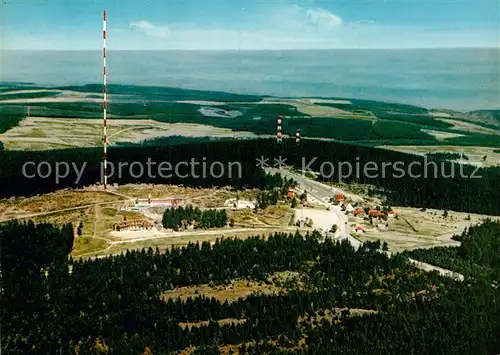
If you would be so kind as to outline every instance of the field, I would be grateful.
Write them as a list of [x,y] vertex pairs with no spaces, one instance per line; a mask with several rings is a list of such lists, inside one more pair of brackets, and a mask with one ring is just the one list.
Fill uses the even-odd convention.
[[[36,150],[62,148],[71,148],[95,146],[100,146],[102,139],[102,121],[94,119],[83,119],[36,117],[27,117],[17,126],[0,135],[0,141],[4,142],[5,149],[30,150]],[[166,123],[143,119],[134,120],[130,119],[111,119],[107,121],[108,138],[112,145],[126,142],[135,143],[159,137],[183,136],[188,137],[210,137],[214,138],[233,137],[256,137],[250,132],[235,132],[229,129],[200,124]]]
[[114,204],[124,199],[115,195],[105,193],[102,191],[97,191],[90,189],[85,190],[63,190],[53,193],[27,198],[15,198],[0,200],[0,221],[17,218],[25,218],[31,216],[39,216],[48,215],[52,213],[58,213],[87,208],[99,204]]
[[299,273],[289,272],[280,272],[268,277],[267,282],[258,282],[250,280],[244,280],[240,279],[232,280],[229,284],[216,286],[210,285],[201,285],[181,287],[167,291],[162,294],[162,298],[166,300],[179,298],[184,301],[191,297],[202,296],[209,298],[214,298],[222,302],[226,301],[231,302],[245,298],[252,294],[259,293],[271,295],[274,294],[283,294],[287,292],[285,285],[288,279],[291,281],[300,277]]
[[468,121],[460,120],[456,119],[440,118],[441,121],[446,123],[449,124],[453,125],[452,128],[459,130],[474,132],[489,134],[496,134],[496,135],[500,134],[500,133],[497,129],[493,129],[482,126]]
[[423,129],[422,131],[429,134],[433,136],[437,139],[440,140],[444,140],[450,138],[462,137],[465,135],[463,134],[447,132],[432,130],[425,130]]
[[[108,120],[110,144],[139,144],[161,145],[172,139],[182,137],[189,139],[204,137],[208,139],[247,138],[275,135],[276,129],[276,115],[284,115],[283,134],[293,136],[296,129],[300,128],[302,137],[331,139],[366,145],[406,145],[410,147],[417,145],[447,145],[500,147],[500,138],[498,128],[491,125],[484,112],[476,117],[474,113],[460,114],[429,110],[414,106],[363,100],[336,98],[280,98],[155,87],[121,86],[109,86]],[[18,86],[0,87],[0,117],[3,124],[0,128],[0,140],[7,150],[33,150],[98,146],[102,144],[102,89],[98,84],[78,87],[66,87],[46,89]]]
[[428,153],[432,153],[443,152],[465,154],[469,159],[464,163],[484,166],[496,166],[500,165],[500,155],[497,149],[489,147],[473,146],[454,146],[450,145],[432,146],[402,146],[393,145],[389,146],[381,146],[380,148],[388,149],[408,153],[424,155]]

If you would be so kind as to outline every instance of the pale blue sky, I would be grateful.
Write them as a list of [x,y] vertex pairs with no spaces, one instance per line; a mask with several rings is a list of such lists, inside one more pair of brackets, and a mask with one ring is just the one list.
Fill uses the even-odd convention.
[[102,48],[102,9],[108,10],[108,48],[113,49],[318,49],[341,48],[425,48],[448,47],[499,47],[500,12],[498,0],[344,0],[340,1],[240,0],[144,0],[140,1],[124,0],[4,0],[4,4],[0,5],[3,38],[2,49],[59,49],[63,50],[98,49]]

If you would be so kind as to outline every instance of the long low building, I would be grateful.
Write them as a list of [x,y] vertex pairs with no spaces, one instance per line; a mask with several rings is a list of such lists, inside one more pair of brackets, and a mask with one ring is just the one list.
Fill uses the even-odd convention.
[[133,220],[129,221],[124,221],[118,224],[118,223],[113,225],[113,230],[117,231],[141,229],[151,229],[155,227],[154,223],[148,220]]
[[163,206],[167,207],[178,206],[182,204],[184,200],[183,198],[138,198],[134,200],[135,206]]

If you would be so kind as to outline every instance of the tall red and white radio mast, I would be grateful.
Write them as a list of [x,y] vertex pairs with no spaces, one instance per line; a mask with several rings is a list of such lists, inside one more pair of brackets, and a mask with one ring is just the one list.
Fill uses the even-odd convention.
[[106,129],[107,109],[107,102],[106,87],[107,83],[106,70],[106,10],[104,10],[103,15],[103,143],[104,141],[103,150],[103,172],[104,176],[103,177],[104,189],[107,190],[107,133]]

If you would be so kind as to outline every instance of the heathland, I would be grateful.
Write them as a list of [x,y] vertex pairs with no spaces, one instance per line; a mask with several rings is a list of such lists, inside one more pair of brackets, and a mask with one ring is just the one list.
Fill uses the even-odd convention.
[[[188,141],[194,139],[250,138],[274,135],[276,131],[276,115],[284,115],[283,130],[284,136],[294,136],[298,128],[303,138],[335,140],[359,145],[384,146],[396,148],[421,146],[420,151],[448,151],[454,147],[500,147],[500,123],[495,110],[486,111],[460,112],[430,109],[416,106],[365,100],[338,98],[283,98],[253,95],[241,95],[218,92],[187,90],[174,88],[113,85],[108,87],[108,117],[110,145],[138,144],[161,145],[174,141]],[[102,142],[102,85],[93,85],[44,88],[26,85],[2,87],[0,95],[0,140],[8,150],[32,150],[100,146]],[[497,159],[491,153],[485,162],[494,163]],[[482,162],[483,154],[477,161]]]

